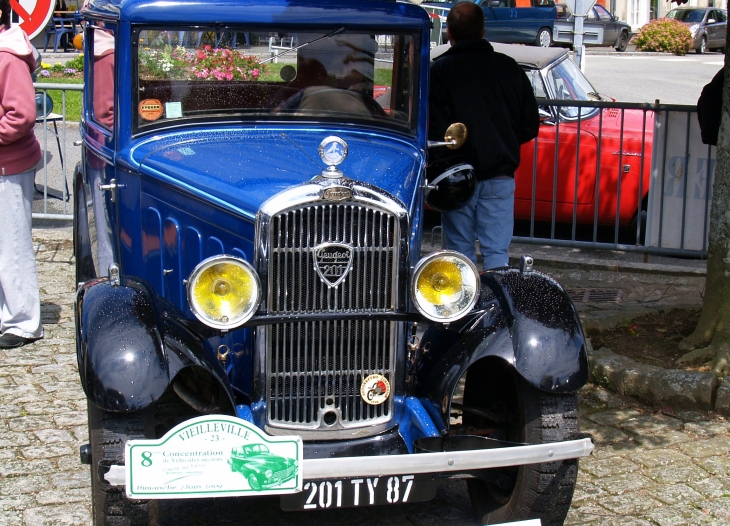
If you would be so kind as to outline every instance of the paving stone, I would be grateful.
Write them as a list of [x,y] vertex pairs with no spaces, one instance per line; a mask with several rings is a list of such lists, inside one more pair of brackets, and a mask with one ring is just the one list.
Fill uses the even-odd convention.
[[66,412],[55,415],[53,419],[56,425],[60,428],[66,428],[73,427],[81,425],[86,425],[88,418],[86,412],[74,411],[76,412]]
[[9,432],[0,432],[0,448],[12,447],[17,446],[22,446],[30,444],[30,440],[25,434],[17,432]]
[[655,523],[664,526],[680,526],[713,525],[717,524],[709,514],[685,505],[679,505],[659,508],[647,514],[647,517]]
[[70,454],[73,452],[73,448],[67,445],[59,444],[53,444],[49,445],[24,447],[21,451],[25,458],[29,459],[52,458]]
[[639,415],[621,422],[619,426],[623,431],[636,435],[642,435],[662,433],[668,430],[681,430],[684,424],[680,420],[661,414],[652,413],[648,414]]
[[654,485],[652,480],[642,474],[632,473],[624,473],[605,477],[593,481],[593,483],[607,493],[612,494],[618,494],[651,488]]
[[602,445],[616,443],[629,440],[630,436],[618,429],[609,426],[597,425],[593,423],[582,424],[581,431],[589,433],[593,435],[594,443]]
[[8,477],[32,474],[38,474],[43,475],[52,473],[54,468],[50,461],[46,460],[35,460],[17,459],[5,460],[0,464],[0,477]]
[[50,475],[53,486],[58,489],[71,488],[87,488],[90,484],[90,477],[88,469],[82,471],[58,473]]
[[709,436],[726,435],[730,432],[726,424],[720,422],[704,421],[697,421],[693,422],[689,422],[685,423],[684,428],[685,431],[702,436]]
[[659,449],[682,443],[691,441],[693,438],[688,434],[673,430],[667,430],[651,435],[645,435],[639,434],[633,437],[636,443],[648,449]]
[[65,443],[74,442],[74,439],[68,431],[57,429],[48,429],[44,430],[33,431],[35,435],[43,444]]
[[595,461],[581,465],[581,470],[585,471],[590,474],[596,477],[601,477],[631,472],[636,472],[638,468],[637,464],[625,458],[620,457],[618,458],[612,458]]
[[713,499],[730,494],[730,481],[724,478],[713,478],[711,477],[704,480],[693,482],[688,482],[688,485],[709,499]]
[[46,526],[50,524],[62,526],[88,526],[91,522],[91,517],[89,512],[85,509],[72,505],[49,507],[45,506],[27,509],[23,513],[23,520],[25,525],[30,526]]
[[66,488],[62,490],[49,490],[40,492],[35,496],[36,504],[44,506],[52,506],[76,502],[83,503],[88,502],[91,498],[90,487],[84,488]]
[[683,504],[687,505],[704,500],[705,497],[700,493],[696,491],[686,484],[674,484],[666,486],[660,486],[647,491],[653,498],[662,502],[667,505],[672,505]]
[[665,466],[648,469],[645,475],[660,484],[669,484],[697,482],[706,479],[709,475],[706,471],[690,463],[689,465],[679,465]]
[[710,439],[694,441],[690,443],[680,445],[679,448],[688,455],[695,458],[722,455],[727,455],[730,451],[730,442],[727,437],[721,436],[723,437],[715,437]]
[[714,517],[725,522],[725,524],[730,524],[730,495],[726,495],[715,500],[703,503],[703,511],[706,510]]
[[622,516],[639,516],[661,506],[660,502],[648,496],[647,492],[643,491],[627,492],[617,495],[607,496],[601,499],[601,505]]
[[638,451],[631,454],[629,456],[633,461],[648,468],[661,467],[671,465],[685,465],[691,463],[691,457],[675,450],[657,451],[656,450],[646,452],[642,451]]
[[726,478],[730,477],[730,463],[727,456],[718,456],[716,457],[712,457],[695,459],[694,463],[712,475]]
[[18,511],[33,505],[34,499],[32,495],[15,495],[11,497],[0,497],[0,524],[4,525],[5,524],[2,520],[3,512],[7,512],[13,510]]
[[0,523],[4,526],[23,526],[22,512],[9,510],[9,511],[0,510]]
[[605,411],[593,414],[590,418],[593,420],[604,425],[615,426],[632,419],[642,416],[642,413],[634,409],[619,409],[617,410]]
[[16,477],[0,478],[0,497],[31,494],[48,488],[50,483],[48,477],[41,475],[32,474],[27,476]]

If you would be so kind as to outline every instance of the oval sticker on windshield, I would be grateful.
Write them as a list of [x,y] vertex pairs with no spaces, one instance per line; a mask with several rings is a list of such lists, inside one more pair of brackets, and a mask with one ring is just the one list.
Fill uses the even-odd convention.
[[159,100],[155,99],[145,99],[139,103],[139,114],[142,119],[149,121],[153,121],[158,119],[162,116],[163,112],[163,108],[162,104]]

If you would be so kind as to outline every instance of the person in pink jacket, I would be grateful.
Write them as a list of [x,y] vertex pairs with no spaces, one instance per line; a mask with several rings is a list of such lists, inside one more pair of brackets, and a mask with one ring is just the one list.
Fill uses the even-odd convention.
[[42,337],[43,333],[40,312],[40,297],[38,287],[34,252],[31,234],[31,209],[36,167],[42,156],[41,148],[34,134],[36,111],[35,96],[30,73],[36,66],[31,45],[26,35],[19,26],[11,27],[9,0],[0,0],[0,333],[0,348],[19,347]]

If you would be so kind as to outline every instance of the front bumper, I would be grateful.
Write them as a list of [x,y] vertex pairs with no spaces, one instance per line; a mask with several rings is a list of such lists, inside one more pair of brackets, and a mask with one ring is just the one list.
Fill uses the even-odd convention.
[[[586,457],[592,453],[594,446],[589,438],[542,444],[513,446],[488,449],[424,453],[414,455],[394,455],[317,459],[307,459],[303,461],[302,472],[305,480],[312,480],[384,476],[405,474],[450,473],[463,473],[482,469],[534,464]],[[109,485],[125,485],[125,466],[114,464],[104,476]]]

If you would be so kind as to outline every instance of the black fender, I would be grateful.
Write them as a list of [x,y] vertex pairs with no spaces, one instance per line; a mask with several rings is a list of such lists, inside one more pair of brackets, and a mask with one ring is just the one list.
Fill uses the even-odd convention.
[[577,312],[564,289],[553,279],[539,272],[511,269],[481,273],[482,290],[473,314],[447,327],[432,325],[423,336],[420,346],[421,359],[417,370],[418,391],[425,407],[443,429],[448,429],[451,400],[458,381],[472,364],[481,359],[492,356],[510,364],[519,375],[536,388],[551,393],[575,392],[586,383],[588,376],[588,362],[583,331]]
[[88,399],[103,410],[115,412],[130,412],[145,408],[160,398],[166,391],[177,374],[186,367],[198,366],[210,373],[225,390],[231,407],[235,407],[233,393],[221,364],[204,351],[204,339],[174,320],[172,315],[160,305],[149,286],[141,282],[122,278],[120,285],[113,285],[107,278],[89,281],[78,289],[75,308],[78,369],[83,389]]

